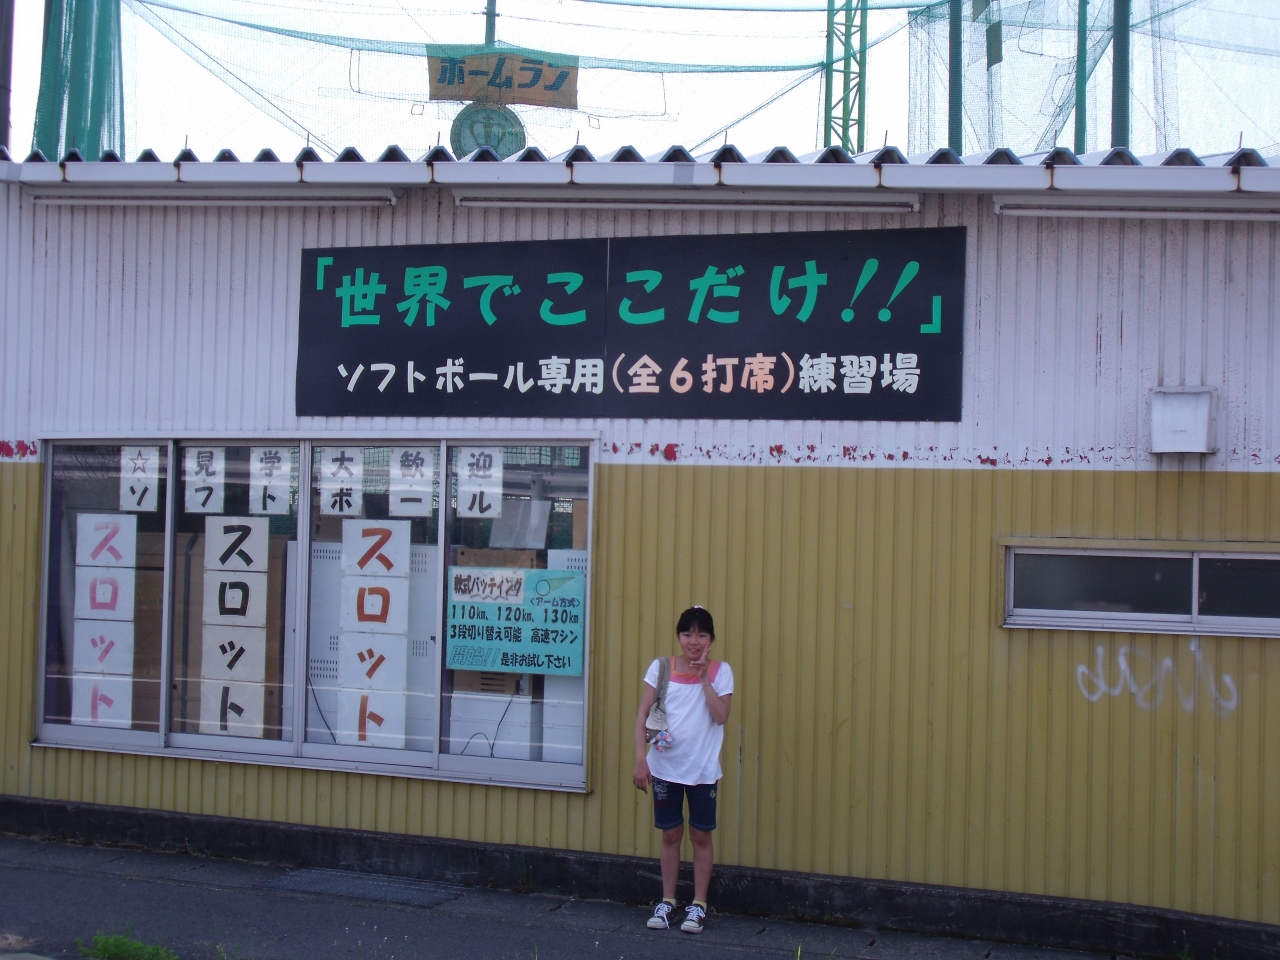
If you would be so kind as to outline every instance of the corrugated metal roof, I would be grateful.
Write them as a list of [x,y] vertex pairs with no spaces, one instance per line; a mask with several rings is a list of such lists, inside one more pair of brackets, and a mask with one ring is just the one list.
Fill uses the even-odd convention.
[[705,188],[708,202],[787,202],[810,190],[814,201],[866,201],[885,192],[1055,193],[1081,195],[1161,195],[1175,207],[1179,197],[1232,194],[1245,201],[1280,195],[1280,157],[1265,158],[1249,148],[1203,158],[1184,148],[1138,159],[1123,147],[1078,157],[1065,147],[1020,157],[1005,148],[963,157],[945,149],[908,158],[892,145],[852,156],[837,146],[799,156],[782,146],[747,157],[728,144],[695,158],[680,145],[646,158],[629,145],[597,155],[581,145],[550,159],[534,146],[504,161],[485,147],[459,160],[440,146],[414,162],[392,144],[375,161],[367,161],[352,147],[343,151],[335,161],[325,162],[310,148],[291,162],[281,162],[269,148],[243,163],[228,149],[205,162],[186,149],[171,163],[162,162],[152,150],[144,150],[135,162],[123,162],[111,151],[90,163],[73,150],[55,164],[35,151],[20,164],[0,156],[0,178],[40,191],[63,191],[68,199],[108,188],[177,201],[211,187],[277,195],[291,187],[357,189],[425,186],[433,183],[464,191],[490,191],[476,199],[510,200],[522,196],[532,201],[614,200],[641,195],[663,199],[661,191],[678,190],[686,200],[690,189]]

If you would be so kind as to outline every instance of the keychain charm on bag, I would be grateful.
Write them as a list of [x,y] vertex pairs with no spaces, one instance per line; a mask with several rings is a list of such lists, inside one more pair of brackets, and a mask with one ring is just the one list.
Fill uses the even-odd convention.
[[661,752],[673,745],[674,740],[666,729],[666,717],[665,702],[670,676],[670,662],[666,657],[659,660],[658,682],[655,691],[655,698],[646,720],[646,742]]

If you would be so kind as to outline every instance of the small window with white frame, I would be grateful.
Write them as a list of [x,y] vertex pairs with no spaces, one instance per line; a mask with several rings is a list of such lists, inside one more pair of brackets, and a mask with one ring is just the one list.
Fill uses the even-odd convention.
[[1280,636],[1280,554],[1166,550],[1152,551],[1010,547],[1006,557],[1005,627],[1238,636]]

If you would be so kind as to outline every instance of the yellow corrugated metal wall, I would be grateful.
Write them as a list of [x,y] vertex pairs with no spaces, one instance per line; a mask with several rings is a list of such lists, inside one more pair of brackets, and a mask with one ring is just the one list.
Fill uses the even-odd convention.
[[38,464],[0,463],[0,652],[0,747],[3,751],[0,773],[0,790],[8,794],[31,794],[35,785],[31,773],[32,753],[28,745],[34,732],[38,632],[39,576],[42,503],[42,470]]
[[[732,662],[739,682],[725,748],[719,860],[749,865],[1142,903],[1280,923],[1280,641],[1002,630],[1002,535],[1280,542],[1280,474],[1249,473],[655,466],[602,466],[597,480],[589,795],[29,747],[33,721],[41,473],[35,466],[0,465],[4,692],[4,791],[15,794],[627,854],[656,854],[647,803],[630,785],[632,723],[641,675],[651,656],[671,648],[673,616],[691,602],[703,603],[717,615],[720,655]],[[1166,688],[1113,694],[1121,651],[1136,672],[1163,674]],[[1099,671],[1111,688],[1099,694]]]

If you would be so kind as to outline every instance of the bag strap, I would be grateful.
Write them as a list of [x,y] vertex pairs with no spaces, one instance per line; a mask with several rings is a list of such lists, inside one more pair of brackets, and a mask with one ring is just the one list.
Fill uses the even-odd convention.
[[665,710],[665,698],[667,693],[671,668],[671,664],[669,658],[662,658],[659,663],[658,682],[656,690],[655,701],[660,705],[661,709]]

